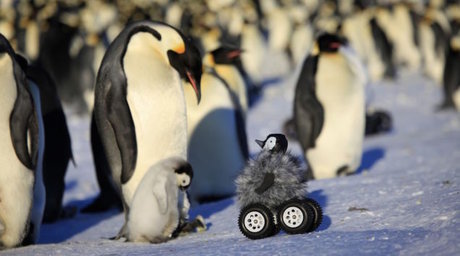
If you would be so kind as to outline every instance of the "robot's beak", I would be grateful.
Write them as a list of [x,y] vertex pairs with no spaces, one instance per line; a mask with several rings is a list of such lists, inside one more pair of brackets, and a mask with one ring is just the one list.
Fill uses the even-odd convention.
[[264,141],[259,140],[255,140],[255,141],[262,149],[264,146]]

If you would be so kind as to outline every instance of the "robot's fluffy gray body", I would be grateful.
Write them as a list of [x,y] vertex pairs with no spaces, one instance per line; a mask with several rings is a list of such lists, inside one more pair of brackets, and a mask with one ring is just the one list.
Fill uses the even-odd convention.
[[[304,178],[304,170],[301,169],[298,159],[293,156],[289,153],[262,151],[255,160],[250,160],[236,180],[237,191],[237,195],[239,203],[242,208],[254,203],[259,203],[267,206],[272,209],[277,207],[288,200],[294,198],[303,198],[307,196],[307,183]],[[273,173],[274,177],[273,185],[272,185],[262,193],[258,193],[255,191],[264,181],[267,173]]]

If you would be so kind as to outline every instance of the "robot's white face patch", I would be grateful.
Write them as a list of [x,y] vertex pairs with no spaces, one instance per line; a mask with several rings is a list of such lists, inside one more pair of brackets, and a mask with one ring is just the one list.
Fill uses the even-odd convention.
[[264,146],[264,149],[267,150],[272,150],[276,144],[276,138],[272,137],[270,137],[266,142]]
[[185,173],[180,173],[182,174],[176,174],[177,181],[177,185],[180,187],[185,188],[183,187],[188,187],[190,184],[191,183],[190,176]]

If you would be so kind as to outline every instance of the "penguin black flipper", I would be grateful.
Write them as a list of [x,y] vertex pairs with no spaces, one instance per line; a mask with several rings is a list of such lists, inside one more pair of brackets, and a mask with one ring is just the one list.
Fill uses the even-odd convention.
[[124,77],[125,86],[109,86],[110,89],[107,96],[106,103],[107,114],[108,120],[115,134],[117,145],[120,151],[122,164],[121,183],[124,184],[132,177],[136,163],[137,155],[137,146],[134,123],[133,119],[130,112],[128,103],[126,99],[126,77]]
[[102,212],[110,209],[114,207],[120,210],[124,209],[123,208],[121,199],[116,189],[116,185],[114,185],[112,179],[112,175],[109,164],[102,145],[102,141],[99,134],[94,117],[94,112],[93,112],[91,121],[90,130],[90,139],[91,145],[94,164],[96,172],[97,181],[100,189],[100,193],[96,199],[91,203],[80,211],[86,213],[93,213]]
[[[17,97],[10,118],[10,125],[11,137],[16,154],[21,162],[29,169],[35,169],[38,151],[38,132],[37,117],[35,116],[34,105],[29,91],[28,90],[26,74],[21,68],[14,55],[10,53],[10,57],[12,58],[13,62],[14,75],[17,86]],[[27,131],[29,131],[30,138],[31,140],[31,147],[29,152]]]
[[315,146],[315,141],[321,132],[324,121],[324,110],[321,104],[316,97],[315,78],[318,60],[318,55],[312,56],[311,54],[304,62],[296,88],[294,110],[294,120],[298,139],[304,150]]

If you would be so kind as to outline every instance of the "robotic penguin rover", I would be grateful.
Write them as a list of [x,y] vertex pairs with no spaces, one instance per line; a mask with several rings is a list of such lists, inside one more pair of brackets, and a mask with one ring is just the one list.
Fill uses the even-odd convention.
[[322,209],[316,201],[310,198],[306,198],[307,192],[307,186],[304,172],[300,167],[299,160],[288,152],[286,152],[288,143],[286,137],[282,134],[269,134],[265,141],[255,140],[262,149],[254,160],[250,160],[236,180],[236,190],[238,202],[241,208],[238,223],[241,232],[250,239],[259,239],[275,235],[282,229],[289,234],[297,234],[310,232],[316,230],[322,222]]

